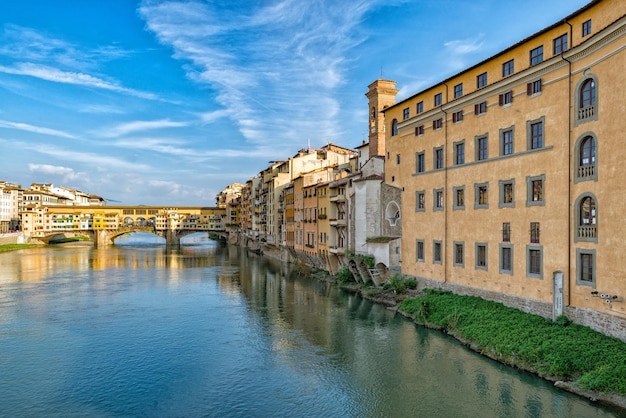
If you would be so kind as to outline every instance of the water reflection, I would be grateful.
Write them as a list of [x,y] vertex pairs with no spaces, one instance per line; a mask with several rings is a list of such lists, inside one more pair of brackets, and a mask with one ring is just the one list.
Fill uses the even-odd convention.
[[616,413],[557,390],[546,382],[481,357],[445,335],[418,327],[388,310],[324,283],[293,275],[288,266],[249,254],[237,247],[214,245],[182,247],[42,248],[0,255],[0,403],[6,416],[344,416],[565,417],[610,417]]

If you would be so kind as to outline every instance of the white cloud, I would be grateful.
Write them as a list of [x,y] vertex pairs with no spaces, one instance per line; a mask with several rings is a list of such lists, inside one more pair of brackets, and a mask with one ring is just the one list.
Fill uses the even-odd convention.
[[135,121],[122,124],[119,125],[101,132],[101,136],[108,137],[117,137],[126,135],[131,133],[149,130],[154,130],[170,128],[175,128],[188,126],[188,122],[177,122],[166,119],[160,119],[162,120],[148,121]]
[[77,173],[71,168],[61,166],[57,166],[45,164],[28,164],[28,168],[31,172],[38,173],[42,174],[48,177],[52,176],[56,176],[61,177],[64,182],[73,181],[86,177],[86,173]]
[[23,123],[0,120],[0,128],[6,128],[19,130],[41,134],[67,138],[71,139],[75,139],[75,136],[66,132],[48,128],[31,125]]
[[454,71],[467,67],[469,61],[473,61],[472,56],[483,49],[485,35],[481,33],[472,38],[456,40],[452,40],[444,43],[446,60],[450,69]]
[[14,75],[29,76],[52,82],[75,85],[93,88],[108,90],[141,98],[153,100],[157,99],[156,95],[149,93],[123,87],[116,82],[112,82],[80,72],[73,72],[63,71],[49,66],[22,62],[12,67],[0,66],[0,72]]

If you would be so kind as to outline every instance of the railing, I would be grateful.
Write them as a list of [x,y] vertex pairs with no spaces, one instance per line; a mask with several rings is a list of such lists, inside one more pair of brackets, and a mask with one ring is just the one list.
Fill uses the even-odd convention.
[[597,238],[597,226],[595,225],[583,225],[585,226],[580,226],[577,228],[578,238],[583,238],[587,239],[592,238]]
[[583,178],[594,177],[595,175],[595,164],[586,164],[588,165],[583,165],[578,168],[577,178]]
[[595,116],[595,105],[591,105],[591,106],[584,107],[579,109],[578,112],[578,119],[581,120],[592,118]]

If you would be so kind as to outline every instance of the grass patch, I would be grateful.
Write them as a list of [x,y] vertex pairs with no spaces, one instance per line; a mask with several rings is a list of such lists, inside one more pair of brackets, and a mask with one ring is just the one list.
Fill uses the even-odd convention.
[[39,246],[36,244],[7,244],[3,245],[0,245],[0,252],[4,252],[23,249],[33,248]]
[[82,236],[68,237],[54,240],[50,240],[49,244],[57,244],[73,242],[87,241],[91,241],[89,237],[84,236],[80,235]]
[[544,377],[572,382],[580,388],[605,394],[626,395],[626,344],[616,338],[612,338],[583,326],[571,323],[565,316],[554,321],[507,307],[500,303],[488,301],[477,297],[455,295],[450,292],[426,289],[424,295],[404,300],[398,309],[413,316],[417,323],[441,329],[480,348],[484,354],[510,364],[535,372]]

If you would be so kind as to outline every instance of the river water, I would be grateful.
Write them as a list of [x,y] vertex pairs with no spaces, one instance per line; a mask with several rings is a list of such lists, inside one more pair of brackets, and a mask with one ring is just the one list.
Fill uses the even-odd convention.
[[170,249],[160,246],[94,248],[82,246],[52,246],[0,254],[0,417],[494,417],[618,417],[618,412],[558,390],[549,383],[481,357],[445,335],[420,327],[384,308],[315,280],[290,275],[286,267],[237,248],[214,244]]

